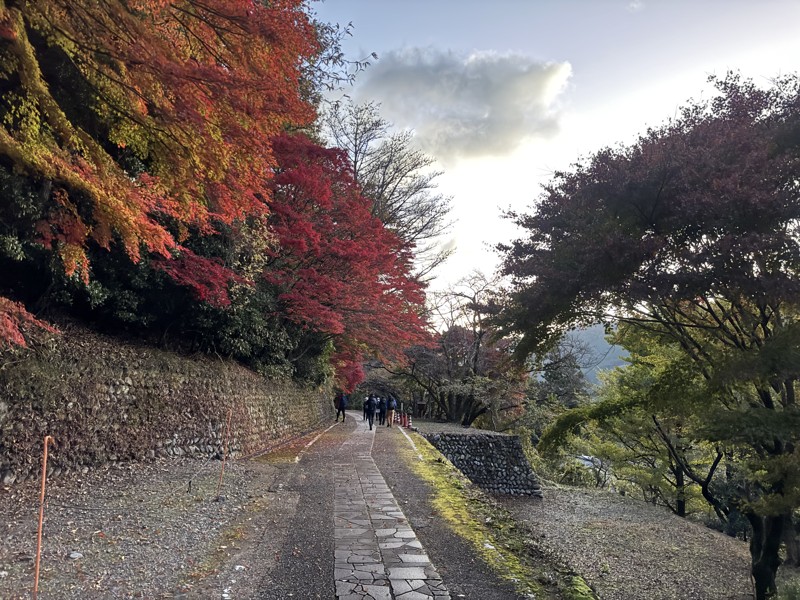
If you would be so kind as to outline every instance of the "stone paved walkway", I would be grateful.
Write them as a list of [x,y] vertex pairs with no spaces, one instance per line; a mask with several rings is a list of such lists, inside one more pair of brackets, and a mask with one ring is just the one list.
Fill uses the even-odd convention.
[[348,418],[355,418],[357,426],[350,438],[343,444],[334,463],[335,576],[336,596],[337,600],[450,600],[450,595],[384,480],[371,456],[376,430],[370,431],[367,422],[351,413]]

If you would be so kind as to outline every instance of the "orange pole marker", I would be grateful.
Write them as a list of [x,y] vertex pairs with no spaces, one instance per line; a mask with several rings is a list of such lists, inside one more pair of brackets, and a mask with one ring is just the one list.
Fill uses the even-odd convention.
[[48,450],[48,444],[54,442],[54,438],[48,434],[44,439],[44,446],[42,466],[39,519],[37,537],[37,545],[35,561],[35,565],[34,584],[32,598],[36,600],[38,592],[42,539],[44,508],[44,504],[46,485]]
[[231,418],[232,416],[233,408],[230,408],[228,412],[227,422],[226,427],[226,432],[223,450],[223,455],[221,468],[217,490],[217,499],[219,499],[221,487],[222,483],[227,455]]

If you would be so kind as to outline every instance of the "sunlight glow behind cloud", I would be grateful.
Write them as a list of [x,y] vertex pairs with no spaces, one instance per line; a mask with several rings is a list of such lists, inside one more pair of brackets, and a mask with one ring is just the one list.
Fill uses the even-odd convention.
[[522,55],[481,52],[466,56],[433,48],[412,48],[388,53],[366,72],[358,89],[358,96],[380,100],[383,114],[398,127],[415,129],[417,141],[424,149],[446,164],[462,157],[499,156],[511,154],[526,140],[534,138],[550,138],[558,133],[559,101],[572,73],[570,63],[541,62]]

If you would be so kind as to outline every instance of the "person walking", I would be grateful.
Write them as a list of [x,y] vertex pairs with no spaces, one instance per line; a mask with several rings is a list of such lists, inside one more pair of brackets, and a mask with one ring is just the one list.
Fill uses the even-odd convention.
[[395,398],[390,395],[387,402],[387,415],[386,419],[388,427],[392,427],[392,423],[394,418],[395,411],[397,407],[397,402]]
[[347,395],[343,391],[339,391],[336,396],[335,402],[337,411],[336,416],[336,422],[338,422],[340,412],[342,416],[342,423],[345,419],[345,412],[347,408],[349,399]]
[[378,405],[379,421],[378,425],[384,425],[386,421],[387,413],[387,397],[380,397]]
[[366,417],[368,421],[369,425],[369,429],[372,430],[376,408],[377,408],[377,400],[374,395],[370,394],[365,405],[365,409]]
[[370,396],[365,396],[364,399],[362,408],[363,410],[362,421],[365,421],[367,418],[367,406],[370,398],[372,398],[372,394],[368,395]]

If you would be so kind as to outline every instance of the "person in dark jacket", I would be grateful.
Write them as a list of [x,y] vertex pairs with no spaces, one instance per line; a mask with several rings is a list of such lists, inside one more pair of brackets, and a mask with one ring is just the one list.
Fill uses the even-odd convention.
[[394,418],[395,411],[397,407],[397,402],[395,398],[390,395],[388,399],[387,406],[387,426],[390,427],[392,426],[392,422]]
[[374,395],[370,394],[370,395],[365,403],[365,411],[366,417],[369,423],[369,429],[372,430],[373,426],[374,418],[377,406],[377,400]]
[[337,410],[336,417],[336,422],[338,422],[340,412],[342,416],[342,423],[345,419],[345,412],[347,408],[348,404],[348,396],[341,391],[337,393],[335,401]]
[[386,421],[387,411],[387,397],[379,397],[378,408],[379,419],[378,424],[380,425],[384,425]]

